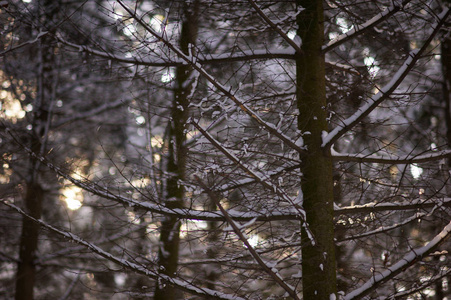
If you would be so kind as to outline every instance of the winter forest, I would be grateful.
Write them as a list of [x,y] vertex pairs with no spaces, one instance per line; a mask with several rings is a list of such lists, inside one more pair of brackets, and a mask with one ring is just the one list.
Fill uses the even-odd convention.
[[336,300],[366,299],[451,300],[451,112],[451,19],[448,0],[86,0],[0,0],[0,298],[20,300],[43,299],[165,299],[302,299]]

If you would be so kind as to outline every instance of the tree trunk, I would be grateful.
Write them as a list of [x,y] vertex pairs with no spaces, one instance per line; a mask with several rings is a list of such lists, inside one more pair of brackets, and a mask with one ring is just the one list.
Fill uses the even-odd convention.
[[[15,300],[29,300],[34,299],[34,288],[36,276],[35,255],[38,248],[39,225],[29,219],[24,217],[22,221],[22,232],[20,241],[19,260],[16,278],[16,287]],[[25,207],[27,212],[33,217],[38,219],[41,217],[43,196],[43,191],[40,185],[36,183],[27,185],[25,197]]]
[[306,214],[307,223],[314,236],[315,242],[313,244],[303,228],[302,233],[303,246],[302,251],[303,299],[330,299],[330,294],[336,294],[336,272],[334,242],[333,204],[333,169],[330,151],[322,149],[322,132],[328,129],[326,109],[325,74],[325,59],[321,51],[324,38],[323,15],[322,1],[298,0],[298,4],[305,9],[298,17],[298,35],[302,40],[302,46],[303,54],[296,59],[297,85],[297,97],[299,113],[298,128],[304,133],[303,137],[307,152],[301,154],[302,165],[301,170],[303,174],[301,185],[304,197],[303,203]]
[[[451,38],[444,38],[441,42],[441,58],[443,78],[443,96],[445,112],[446,136],[446,141],[449,147],[451,144]],[[443,168],[442,172],[444,173],[444,180],[449,180],[450,173],[451,167],[451,159],[447,158],[447,164]],[[442,299],[444,292],[442,285],[442,279],[436,283],[436,299]],[[446,186],[446,192],[447,196],[451,196],[451,187],[449,183]],[[448,283],[451,281],[451,276],[447,276]],[[451,294],[449,287],[447,291],[447,296]]]
[[[451,39],[444,38],[441,44],[441,57],[443,77],[443,95],[445,111],[446,137],[448,144],[451,144]],[[448,159],[448,166],[451,167],[451,159]]]
[[[169,145],[167,171],[171,177],[167,179],[166,206],[167,208],[183,208],[184,188],[181,182],[185,180],[186,159],[187,153],[185,128],[188,117],[189,94],[193,85],[189,81],[193,71],[191,67],[187,66],[181,66],[176,69],[176,86],[174,96],[171,120],[169,127]],[[174,276],[177,270],[180,238],[179,236],[181,221],[174,217],[166,217],[162,223],[160,235],[159,262],[160,272],[169,276]],[[199,1],[192,2],[194,3],[184,5],[182,16],[183,19],[180,40],[180,47],[185,54],[194,53],[194,49],[188,49],[196,44],[197,33],[198,9]],[[158,282],[155,291],[155,300],[170,300],[181,298],[174,287]]]
[[[37,56],[39,60],[38,62],[37,81],[37,95],[33,102],[32,123],[32,133],[29,142],[31,151],[39,155],[45,154],[47,132],[49,127],[51,104],[54,98],[56,84],[55,65],[55,56],[52,35],[47,35],[42,37],[38,44]],[[16,277],[16,281],[15,300],[30,300],[34,298],[34,289],[36,278],[36,271],[35,260],[38,249],[38,242],[40,226],[34,222],[24,217],[22,223],[22,230],[19,249],[19,259]],[[41,218],[45,193],[41,183],[42,172],[40,167],[40,163],[34,158],[30,158],[29,165],[28,175],[26,179],[26,191],[24,197],[24,210],[31,216],[37,219]],[[54,31],[52,20],[56,17],[56,12],[59,7],[58,1],[46,0],[39,6],[38,20],[42,22],[42,30],[50,31]]]

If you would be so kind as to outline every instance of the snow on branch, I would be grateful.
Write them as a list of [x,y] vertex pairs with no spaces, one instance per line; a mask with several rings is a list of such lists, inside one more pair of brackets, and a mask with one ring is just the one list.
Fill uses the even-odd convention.
[[[117,62],[125,63],[144,66],[163,67],[174,67],[190,64],[182,59],[169,58],[165,60],[155,56],[156,55],[150,56],[147,52],[145,58],[141,57],[132,57],[117,55],[110,52],[97,50],[85,45],[76,44],[68,41],[59,36],[56,39],[63,44],[80,52],[85,52],[95,56],[111,60]],[[255,50],[251,49],[237,53],[209,54],[205,54],[199,53],[197,62],[201,64],[212,64],[239,61],[243,61],[257,59],[295,59],[295,51],[290,49],[271,49]]]
[[344,215],[360,213],[365,213],[385,211],[393,211],[410,210],[432,208],[438,206],[451,207],[451,198],[435,198],[426,200],[422,199],[418,199],[411,201],[398,202],[390,203],[383,203],[375,202],[362,205],[355,205],[338,208],[335,208],[334,213],[336,215]]
[[305,229],[307,233],[313,244],[315,243],[313,235],[307,224],[305,211],[303,209],[296,201],[292,199],[282,190],[276,185],[271,182],[268,175],[261,174],[257,171],[253,170],[250,166],[245,165],[239,158],[226,148],[218,141],[200,126],[195,122],[191,123],[206,137],[208,141],[220,151],[229,159],[235,164],[239,166],[243,170],[266,188],[272,191],[288,203],[297,211],[298,215],[302,222],[302,225]]
[[271,21],[267,15],[261,10],[253,0],[248,0],[248,1],[262,19],[286,41],[296,52],[297,53],[301,55],[303,54],[303,52],[301,48],[301,43],[297,43],[293,40],[288,37],[287,34],[282,31],[275,23]]
[[[216,211],[203,211],[186,208],[172,209],[160,204],[147,201],[141,202],[131,198],[126,198],[116,194],[101,186],[88,180],[79,180],[69,175],[60,168],[51,163],[44,157],[38,155],[15,139],[10,132],[14,141],[19,145],[31,156],[35,158],[48,168],[60,176],[66,179],[78,187],[99,197],[120,203],[125,206],[132,207],[155,213],[176,217],[182,219],[210,221],[225,221],[224,216]],[[356,205],[338,208],[335,208],[334,215],[346,215],[360,213],[367,213],[379,211],[407,210],[431,208],[435,206],[442,206],[451,207],[451,198],[437,198],[428,200],[418,199],[413,201],[396,203],[371,203],[363,205]],[[263,221],[299,220],[299,218],[304,216],[304,211],[286,195],[281,190],[280,192],[285,201],[293,204],[293,209],[281,212],[260,212],[262,213],[249,212],[229,211],[228,214],[236,221],[242,221],[247,222],[252,220]],[[255,181],[263,183],[263,179],[255,173],[257,177],[253,177]],[[270,188],[274,191],[274,187],[271,183]],[[239,165],[240,161],[235,157]],[[11,130],[5,129],[8,133]],[[246,171],[253,171],[246,168]],[[279,187],[275,187],[277,192]],[[264,182],[269,183],[265,180]]]
[[251,255],[255,260],[263,269],[267,274],[271,276],[277,284],[283,288],[293,299],[299,299],[295,290],[294,287],[289,286],[281,277],[278,273],[277,269],[266,264],[261,257],[249,242],[247,237],[243,233],[241,230],[241,226],[237,225],[224,208],[219,201],[213,191],[210,190],[202,181],[199,177],[195,176],[196,179],[199,184],[207,193],[210,198],[218,207],[232,228],[235,233],[239,238],[245,245]]
[[[408,296],[421,291],[435,283],[439,280],[443,279],[451,275],[451,269],[449,269],[441,268],[439,274],[430,278],[430,279],[420,285],[408,290],[400,292],[390,296],[389,300],[404,299],[411,299],[406,297]],[[448,254],[445,250],[442,254]],[[436,253],[439,255],[440,255],[440,253]],[[434,252],[433,255],[436,255]]]
[[[133,207],[147,211],[175,217],[183,219],[210,221],[226,221],[219,211],[205,211],[183,208],[172,209],[158,203],[151,203],[149,200],[141,202],[131,198],[126,198],[115,193],[93,182],[86,179],[79,180],[69,175],[64,171],[50,162],[44,157],[36,154],[30,149],[19,142],[11,133],[9,129],[7,129],[15,143],[22,147],[29,155],[35,158],[41,163],[48,168],[71,183],[87,192],[91,193],[102,198],[116,202],[128,207]],[[257,221],[297,220],[299,220],[299,215],[303,210],[278,212],[265,213],[264,211],[260,213],[250,212],[229,211],[229,215],[238,221],[249,221],[253,219]]]
[[416,155],[410,155],[403,158],[401,157],[395,157],[391,155],[377,155],[347,154],[339,153],[332,151],[333,160],[338,161],[343,161],[363,163],[370,163],[393,164],[408,164],[421,163],[439,160],[445,158],[451,157],[451,150],[443,150],[441,151],[434,151],[426,154]]
[[117,2],[144,28],[157,39],[164,44],[184,61],[197,71],[216,88],[228,98],[234,102],[238,107],[268,132],[281,140],[288,146],[300,153],[305,151],[303,148],[298,146],[293,140],[278,129],[275,125],[265,121],[254,111],[250,107],[245,104],[243,100],[237,98],[232,92],[232,87],[223,85],[214,77],[207,72],[202,66],[197,57],[184,54],[183,51],[166,39],[164,38],[163,34],[159,34],[134,13],[132,10],[121,1]]
[[[202,65],[206,65],[226,63],[242,61],[257,60],[282,59],[294,60],[296,57],[296,53],[294,49],[250,49],[238,52],[217,54],[205,53],[198,53],[197,62]],[[72,43],[59,36],[56,39],[63,44],[79,51],[88,53],[95,56],[111,60],[117,62],[143,66],[162,67],[175,67],[184,65],[188,65],[188,63],[180,58],[176,59],[175,58],[164,60],[158,57],[152,57],[147,53],[145,58],[129,57],[117,55],[110,52],[96,50],[88,46]],[[326,66],[348,72],[357,75],[362,75],[351,66],[335,62],[325,62]]]
[[[55,252],[50,253],[45,255],[44,254],[40,255],[36,258],[36,263],[43,265],[55,259],[62,257],[67,257],[72,254],[79,253],[86,248],[78,244],[78,246],[75,246],[63,248]],[[106,243],[110,243],[129,236],[135,232],[140,231],[144,229],[148,226],[150,222],[146,222],[146,223],[135,226],[132,229],[128,227],[125,229],[119,232],[103,238],[96,240],[97,245],[101,245]]]
[[446,8],[438,17],[438,20],[434,27],[433,31],[420,49],[412,51],[409,53],[408,57],[390,81],[390,82],[380,89],[378,93],[372,97],[351,116],[343,121],[340,125],[335,128],[323,138],[323,142],[322,147],[326,148],[330,148],[336,140],[337,140],[361,121],[365,117],[371,113],[377,106],[390,97],[392,93],[396,90],[413,68],[415,64],[422,56],[431,42],[445,22],[450,13],[450,9]]
[[162,67],[177,66],[183,63],[180,61],[164,60],[159,57],[152,57],[146,54],[146,58],[129,57],[117,55],[110,52],[97,50],[85,45],[83,45],[72,43],[66,40],[60,36],[56,36],[56,39],[63,44],[80,52],[84,52],[103,58],[111,60],[116,62],[127,63],[136,65],[151,66]]
[[408,4],[411,0],[405,0],[401,3],[397,3],[394,0],[392,5],[366,22],[360,25],[354,25],[352,29],[340,35],[322,47],[322,52],[325,53],[353,38],[362,34],[368,30],[376,26],[382,22],[390,17],[397,12],[403,9],[404,6]]
[[4,204],[20,213],[22,216],[32,220],[44,228],[65,238],[71,242],[74,242],[80,245],[94,253],[122,267],[135,272],[139,274],[147,276],[153,279],[161,281],[174,286],[179,289],[198,296],[207,297],[213,297],[213,299],[223,299],[227,300],[236,299],[246,299],[237,296],[223,293],[213,290],[196,286],[185,280],[176,278],[151,270],[144,266],[115,256],[92,243],[83,239],[74,233],[61,229],[59,229],[39,219],[37,219],[31,216],[18,207],[13,204],[3,201]]
[[[215,188],[214,191],[217,192],[224,192],[230,190],[236,189],[247,185],[253,184],[257,182],[255,178],[246,178],[244,179],[243,179],[224,184]],[[286,167],[282,167],[278,169],[271,171],[267,171],[266,173],[268,178],[277,178],[284,173],[291,172],[295,170],[299,170],[301,165],[300,164],[297,164]],[[292,175],[298,176],[302,176],[301,172],[297,171],[299,172]]]
[[425,246],[417,249],[412,250],[396,263],[387,269],[374,275],[364,284],[359,288],[345,295],[344,300],[359,299],[375,290],[378,286],[391,279],[405,270],[428,255],[443,243],[451,234],[451,222]]
[[399,223],[394,224],[389,226],[380,226],[379,228],[359,234],[354,234],[350,236],[342,238],[337,241],[337,245],[343,244],[345,242],[351,240],[355,240],[382,233],[402,227],[405,225],[418,220],[426,216],[427,216],[431,215],[434,210],[430,211],[432,212],[427,213],[421,212],[423,213],[417,213]]
[[227,63],[227,62],[242,61],[254,60],[267,59],[288,59],[295,60],[295,51],[292,49],[258,49],[256,50],[252,49],[247,50],[243,50],[239,52],[235,53],[211,54],[205,54],[199,53],[199,63],[204,64]]

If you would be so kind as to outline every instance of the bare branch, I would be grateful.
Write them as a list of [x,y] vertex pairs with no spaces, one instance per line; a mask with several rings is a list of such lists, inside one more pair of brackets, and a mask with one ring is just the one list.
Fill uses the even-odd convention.
[[[74,114],[66,118],[59,120],[59,121],[52,124],[52,127],[56,128],[63,125],[80,120],[86,119],[94,116],[98,116],[100,114],[110,110],[115,109],[128,104],[131,100],[132,99],[120,99],[110,103],[108,102],[98,107],[96,107],[91,110],[85,112]],[[133,99],[140,96],[141,95],[133,95]]]
[[413,68],[415,64],[422,56],[431,42],[445,22],[450,13],[450,9],[446,8],[439,16],[439,19],[435,26],[433,31],[420,49],[416,50],[410,52],[408,57],[404,63],[389,82],[383,87],[379,91],[376,95],[371,98],[350,117],[341,122],[342,124],[333,129],[328,135],[324,137],[322,147],[326,148],[330,148],[336,140],[337,140],[361,121],[365,117],[369,114],[384,101],[387,100],[403,81]]
[[231,100],[243,111],[261,126],[267,130],[267,131],[281,140],[288,146],[300,153],[305,150],[301,147],[300,147],[286,135],[277,129],[275,125],[264,121],[260,116],[241,100],[236,97],[232,92],[232,87],[224,86],[204,69],[196,57],[185,55],[182,50],[177,47],[167,40],[163,35],[158,33],[147,24],[140,19],[136,14],[121,1],[117,2],[142,26],[150,33],[163,43],[170,49],[176,53],[180,58],[190,65],[201,74],[214,86],[227,97]]
[[[451,275],[451,269],[441,268],[439,274],[430,278],[430,279],[425,282],[414,288],[404,291],[398,293],[390,296],[390,300],[402,299],[406,299],[406,297],[413,294],[421,291],[433,284],[439,280],[445,278],[450,275]],[[448,252],[444,252],[444,254],[448,254]]]
[[[91,47],[70,42],[58,36],[57,40],[63,44],[80,52],[85,52],[100,57],[114,61],[124,63],[144,66],[163,67],[175,67],[190,64],[182,59],[163,59],[160,57],[153,57],[147,52],[145,57],[132,57],[120,56],[109,52],[96,50]],[[295,59],[295,50],[284,50],[272,49],[256,50],[250,49],[250,50],[237,53],[211,54],[205,54],[199,53],[197,62],[203,65],[206,64],[216,64],[240,61],[273,59]]]
[[369,231],[359,234],[354,234],[351,236],[346,237],[338,240],[337,245],[343,244],[346,241],[359,239],[374,235],[379,234],[390,231],[403,226],[412,222],[420,219],[431,214],[432,212],[430,213],[418,213],[409,218],[406,219],[399,223],[394,224],[390,226],[382,226],[374,230]]
[[390,267],[386,270],[378,273],[373,276],[364,284],[359,288],[347,294],[344,298],[346,300],[359,299],[364,296],[368,294],[377,288],[382,284],[387,281],[391,279],[428,255],[443,243],[451,234],[451,222],[425,246],[408,252],[405,256],[396,263]]
[[438,206],[451,207],[451,198],[436,198],[426,200],[422,199],[418,199],[411,201],[388,203],[379,203],[375,202],[362,205],[356,205],[338,208],[335,209],[334,214],[337,215],[344,215],[360,213],[366,213],[388,211],[398,211],[422,209],[431,208]]
[[195,176],[196,179],[200,186],[205,190],[212,201],[216,204],[227,221],[233,229],[234,232],[245,245],[248,250],[257,263],[262,267],[265,272],[271,276],[274,280],[278,284],[290,295],[295,299],[299,299],[293,287],[288,286],[278,273],[277,269],[274,268],[267,265],[256,251],[250,244],[248,240],[242,232],[240,228],[230,216],[221,204],[219,200],[216,196],[202,181],[199,177]]
[[392,6],[391,6],[375,16],[371,19],[364,23],[360,25],[354,25],[352,29],[344,33],[332,40],[324,46],[322,48],[322,52],[325,53],[333,49],[349,40],[350,40],[360,35],[374,27],[390,17],[397,12],[403,9],[405,5],[406,5],[412,0],[405,0],[399,4],[394,1],[393,2]]
[[342,161],[364,163],[370,163],[393,164],[411,164],[429,162],[451,157],[451,150],[444,150],[440,151],[434,151],[427,154],[415,155],[410,155],[404,158],[397,157],[393,157],[386,155],[373,155],[351,154],[333,153],[332,156],[335,161]]
[[247,0],[263,20],[287,42],[300,56],[301,54],[302,56],[303,52],[301,48],[300,45],[296,44],[294,40],[290,39],[275,23],[271,21],[267,15],[259,8],[253,0]]
[[94,253],[122,267],[135,272],[174,286],[179,289],[198,296],[207,297],[213,297],[213,299],[222,299],[226,300],[237,299],[246,299],[234,295],[230,295],[206,288],[196,286],[182,279],[168,276],[149,269],[143,266],[133,262],[117,257],[110,253],[105,251],[96,245],[83,239],[80,237],[68,231],[61,229],[59,229],[41,220],[36,219],[26,213],[21,209],[13,204],[9,203],[6,201],[2,201],[3,204],[15,210],[25,217],[35,222],[44,228],[82,246]]
[[12,44],[10,48],[1,52],[0,53],[0,57],[12,51],[14,51],[23,47],[29,45],[36,43],[38,41],[43,37],[50,33],[47,31],[42,31],[44,32],[40,32],[36,37],[32,39],[22,43],[19,45],[13,47]]
[[197,123],[193,122],[192,123],[208,140],[213,145],[225,155],[229,159],[266,188],[272,191],[288,203],[290,203],[297,212],[299,217],[302,222],[302,225],[305,229],[307,233],[314,243],[314,237],[307,224],[305,211],[301,207],[301,206],[292,199],[283,191],[277,186],[271,183],[268,179],[268,175],[261,175],[256,172],[242,162],[235,155],[229,151],[200,126]]

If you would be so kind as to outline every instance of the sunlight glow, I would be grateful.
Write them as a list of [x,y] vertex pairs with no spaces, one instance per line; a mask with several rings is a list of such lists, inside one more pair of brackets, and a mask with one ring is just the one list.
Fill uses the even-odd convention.
[[164,142],[162,137],[158,135],[156,135],[151,138],[151,146],[154,147],[159,147],[159,148],[163,147],[163,144]]
[[172,81],[175,77],[175,72],[174,68],[168,68],[165,72],[161,77],[161,81],[164,83],[167,83]]
[[368,70],[370,74],[372,77],[376,76],[380,69],[377,65],[376,59],[370,56],[365,58],[364,59],[364,63],[368,68]]
[[329,38],[331,41],[338,37],[339,35],[339,33],[335,32],[330,32],[329,34]]
[[126,25],[123,29],[124,34],[130,37],[133,36],[136,31],[136,26],[135,28],[134,24],[130,24]]
[[250,237],[248,239],[249,244],[253,247],[256,247],[258,245],[260,241],[260,237],[256,234],[257,235],[253,235]]
[[2,168],[2,173],[0,173],[0,184],[5,184],[9,183],[10,179],[10,177],[12,174],[13,173],[11,168],[10,168],[8,163],[3,163]]
[[79,209],[82,205],[83,196],[82,193],[82,189],[76,186],[69,186],[62,189],[63,198],[66,203],[67,207],[71,210],[75,210]]
[[[68,180],[64,180],[64,185],[61,190],[62,195],[59,197],[62,201],[66,202],[67,207],[71,210],[77,210],[82,207],[84,198],[83,194],[83,190],[81,188],[74,185]],[[73,179],[79,180],[83,180],[84,176],[82,172],[82,167],[90,163],[88,160],[78,160],[77,163],[78,168],[76,168],[72,174],[70,174]]]
[[416,179],[418,179],[421,175],[423,173],[423,169],[421,168],[416,164],[412,164],[410,165],[410,169],[412,176]]
[[20,101],[16,99],[13,99],[10,93],[4,90],[0,92],[0,117],[6,119],[7,119],[15,123],[20,119],[24,118],[26,113],[22,108]]

